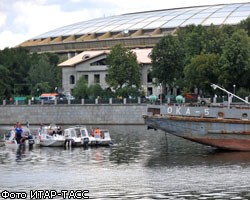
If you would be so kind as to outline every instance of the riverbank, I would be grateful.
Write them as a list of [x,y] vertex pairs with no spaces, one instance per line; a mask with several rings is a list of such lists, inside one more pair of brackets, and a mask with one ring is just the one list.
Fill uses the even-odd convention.
[[142,115],[146,114],[146,104],[135,104],[99,105],[86,105],[88,104],[81,105],[77,105],[60,104],[56,105],[16,105],[0,106],[0,126],[2,127],[12,125],[19,121],[24,125],[28,121],[30,125],[34,125],[47,124],[54,123],[58,125],[75,125],[77,124],[92,125],[140,125],[144,124],[143,120]]

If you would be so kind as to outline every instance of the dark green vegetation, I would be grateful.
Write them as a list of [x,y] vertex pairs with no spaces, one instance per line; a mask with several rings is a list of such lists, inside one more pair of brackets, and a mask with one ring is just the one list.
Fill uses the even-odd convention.
[[195,88],[198,88],[202,90],[204,94],[208,95],[213,93],[213,90],[210,86],[211,83],[219,84],[232,91],[233,91],[233,85],[237,85],[237,89],[236,93],[241,96],[248,96],[250,92],[250,41],[249,37],[250,31],[250,19],[247,20],[236,26],[232,26],[226,25],[221,27],[217,27],[212,25],[208,27],[190,25],[182,29],[178,29],[174,35],[170,35],[163,37],[153,50],[152,55],[152,74],[156,79],[155,83],[158,84],[180,87],[182,92],[191,91]]
[[31,95],[36,96],[44,92],[54,92],[56,87],[60,87],[62,83],[61,76],[61,69],[56,66],[59,62],[59,58],[57,55],[48,53],[42,54],[37,54],[35,53],[31,54],[26,50],[22,48],[6,48],[0,52],[0,99],[9,98],[15,96],[27,96]]
[[132,96],[138,96],[141,82],[140,68],[139,67],[135,53],[134,53],[128,49],[121,46],[122,45],[117,45],[112,48],[112,49],[111,53],[107,56],[108,70],[107,71],[108,75],[106,79],[107,83],[111,86],[111,88],[115,90],[117,95],[125,97]]

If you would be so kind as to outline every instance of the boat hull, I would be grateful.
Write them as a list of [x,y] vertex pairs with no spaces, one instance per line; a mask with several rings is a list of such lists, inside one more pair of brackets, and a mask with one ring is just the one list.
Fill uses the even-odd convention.
[[61,140],[55,140],[53,141],[49,140],[47,141],[40,141],[39,144],[41,147],[63,147],[65,142],[64,140],[59,141]]
[[[16,147],[16,150],[19,146],[19,144],[14,140],[12,141],[5,141],[4,144],[6,147],[15,149]],[[33,139],[29,139],[31,140],[26,140],[25,143],[25,147],[31,147],[35,146],[34,143],[35,143]]]
[[[195,142],[206,145],[212,146],[217,148],[229,150],[246,151],[250,151],[250,120],[246,119],[234,118],[225,118],[225,116],[214,117],[210,116],[204,117],[203,115],[199,116],[192,116],[192,112],[188,112],[190,115],[183,115],[183,112],[179,114],[180,108],[177,115],[174,113],[168,114],[159,114],[148,115],[144,116],[144,120],[148,127],[155,129],[159,129],[182,138]],[[244,110],[241,111],[245,114],[247,113]]]

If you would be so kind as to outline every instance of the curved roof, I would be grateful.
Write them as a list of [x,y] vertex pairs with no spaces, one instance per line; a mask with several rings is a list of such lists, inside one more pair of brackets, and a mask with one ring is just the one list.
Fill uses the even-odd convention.
[[42,34],[23,43],[19,46],[52,45],[58,43],[86,42],[87,41],[99,40],[116,39],[130,37],[134,38],[139,37],[148,37],[161,36],[170,33],[178,27],[184,27],[191,24],[198,25],[208,26],[212,24],[216,25],[229,24],[236,24],[250,16],[250,3],[236,3],[234,4],[228,4],[212,5],[192,7],[170,9],[126,14],[94,19],[58,28]]

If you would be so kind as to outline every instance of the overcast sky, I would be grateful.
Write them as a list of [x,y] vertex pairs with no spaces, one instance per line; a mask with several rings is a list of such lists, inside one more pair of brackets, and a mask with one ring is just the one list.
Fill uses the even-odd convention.
[[36,36],[59,27],[95,18],[104,17],[126,13],[143,11],[185,7],[187,6],[208,5],[214,4],[247,2],[250,0],[217,0],[212,2],[211,0],[0,0],[0,49],[7,47],[13,47],[23,42]]

